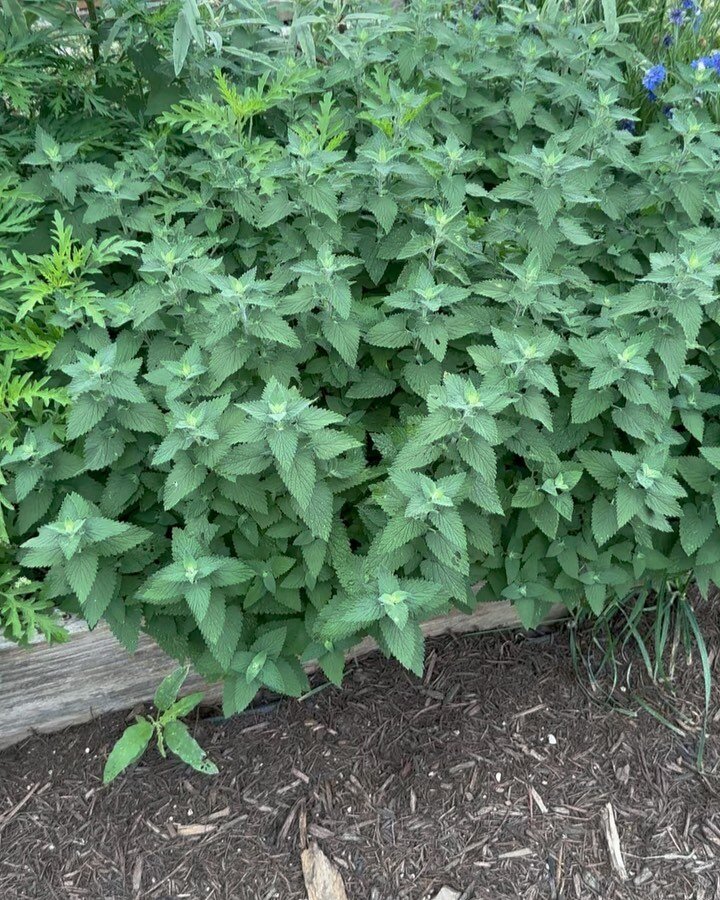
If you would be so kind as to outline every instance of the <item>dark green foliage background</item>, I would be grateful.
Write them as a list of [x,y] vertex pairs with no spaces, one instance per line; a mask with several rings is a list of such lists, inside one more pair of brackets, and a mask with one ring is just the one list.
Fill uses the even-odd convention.
[[329,678],[341,679],[344,650],[368,633],[413,672],[422,670],[421,620],[452,606],[469,609],[479,600],[509,598],[530,627],[556,602],[595,612],[640,588],[694,576],[703,591],[720,578],[720,266],[720,139],[714,112],[720,81],[675,58],[659,102],[645,100],[640,78],[652,63],[632,40],[632,16],[617,18],[615,3],[585,3],[583,16],[553,1],[536,10],[478,10],[426,0],[399,12],[388,5],[298,3],[291,25],[283,25],[273,7],[243,0],[212,9],[185,2],[149,11],[139,2],[108,2],[87,22],[51,4],[4,1],[0,46],[0,181],[2,422],[6,633],[27,633],[9,618],[11,601],[52,637],[48,604],[81,611],[92,626],[102,617],[129,649],[144,629],[173,655],[226,682],[226,710],[242,709],[262,684],[296,695],[306,688],[300,660],[318,657]]

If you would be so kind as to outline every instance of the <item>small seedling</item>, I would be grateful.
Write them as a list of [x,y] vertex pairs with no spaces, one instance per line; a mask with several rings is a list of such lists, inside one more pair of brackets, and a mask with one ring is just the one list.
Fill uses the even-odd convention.
[[169,750],[197,771],[207,774],[217,774],[218,768],[214,763],[206,758],[206,753],[192,736],[187,727],[180,719],[190,713],[202,700],[203,692],[196,692],[179,699],[178,694],[188,674],[187,667],[180,667],[165,678],[157,688],[153,702],[159,715],[136,717],[136,723],[126,728],[123,734],[114,746],[107,760],[103,775],[103,782],[107,784],[115,779],[121,772],[140,759],[155,734],[159,752],[164,758]]

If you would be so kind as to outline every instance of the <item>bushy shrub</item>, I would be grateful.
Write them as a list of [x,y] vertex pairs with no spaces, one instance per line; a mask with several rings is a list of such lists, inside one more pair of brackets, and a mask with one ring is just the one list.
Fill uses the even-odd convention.
[[[657,40],[651,59],[634,39],[638,16],[618,16],[615,2],[494,8],[420,0],[399,11],[387,5],[300,3],[285,26],[272,5],[244,0],[200,9],[189,1],[149,10],[141,2],[107,2],[85,22],[40,2],[35,26],[14,0],[5,0],[1,115],[2,345],[7,353],[3,435],[8,561],[41,586],[37,601],[80,610],[92,626],[103,617],[128,649],[144,629],[173,655],[226,682],[226,710],[242,709],[261,685],[296,695],[306,688],[300,660],[317,657],[330,679],[341,680],[344,649],[369,634],[411,671],[423,669],[422,620],[450,606],[469,609],[482,599],[510,598],[527,626],[535,625],[555,602],[600,613],[608,601],[693,572],[702,590],[720,579],[720,301],[720,140],[716,115],[720,78],[693,27],[681,25],[686,54]],[[33,393],[13,395],[11,378]]]

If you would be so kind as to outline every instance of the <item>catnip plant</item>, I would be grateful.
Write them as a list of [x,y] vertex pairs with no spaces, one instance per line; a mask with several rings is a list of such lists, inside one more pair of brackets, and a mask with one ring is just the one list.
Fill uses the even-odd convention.
[[[329,678],[341,682],[345,649],[369,635],[411,672],[423,671],[422,621],[440,612],[502,598],[513,602],[524,625],[535,626],[555,603],[597,614],[641,590],[694,578],[704,596],[720,577],[720,145],[716,56],[685,3],[682,16],[658,18],[658,41],[644,40],[637,12],[616,2],[489,4],[309,2],[294,4],[289,25],[273,5],[244,0],[210,6],[106,0],[87,21],[70,4],[2,0],[0,43],[0,341],[4,356],[0,389],[2,543],[14,618],[22,600],[104,621],[130,651],[143,630],[180,662],[225,683],[225,711],[241,711],[262,687],[298,696],[308,689],[302,662],[316,658]],[[155,726],[138,725],[143,748]],[[15,617],[5,630],[21,637]]]

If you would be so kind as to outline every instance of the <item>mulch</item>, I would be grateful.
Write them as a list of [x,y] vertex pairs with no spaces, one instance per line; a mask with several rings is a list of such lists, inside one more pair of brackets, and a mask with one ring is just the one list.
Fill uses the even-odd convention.
[[[101,784],[102,764],[128,717],[112,716],[50,736],[37,736],[0,754],[0,896],[5,900],[182,900],[300,900],[305,897],[299,853],[308,842],[316,842],[342,874],[350,900],[427,900],[447,884],[467,900],[638,898],[703,900],[720,899],[720,696],[715,686],[703,773],[694,766],[703,701],[700,665],[679,666],[673,693],[650,689],[646,696],[676,726],[673,732],[643,710],[631,717],[593,693],[574,671],[564,626],[542,633],[450,637],[429,641],[426,672],[422,682],[376,655],[352,665],[344,689],[324,688],[301,702],[275,700],[228,722],[210,714],[193,722],[194,733],[220,767],[220,775],[209,779],[153,752],[108,788]],[[601,816],[611,802],[629,879],[622,883],[612,868]],[[717,682],[719,635],[716,613],[703,621]],[[632,706],[629,689],[615,695]]]

